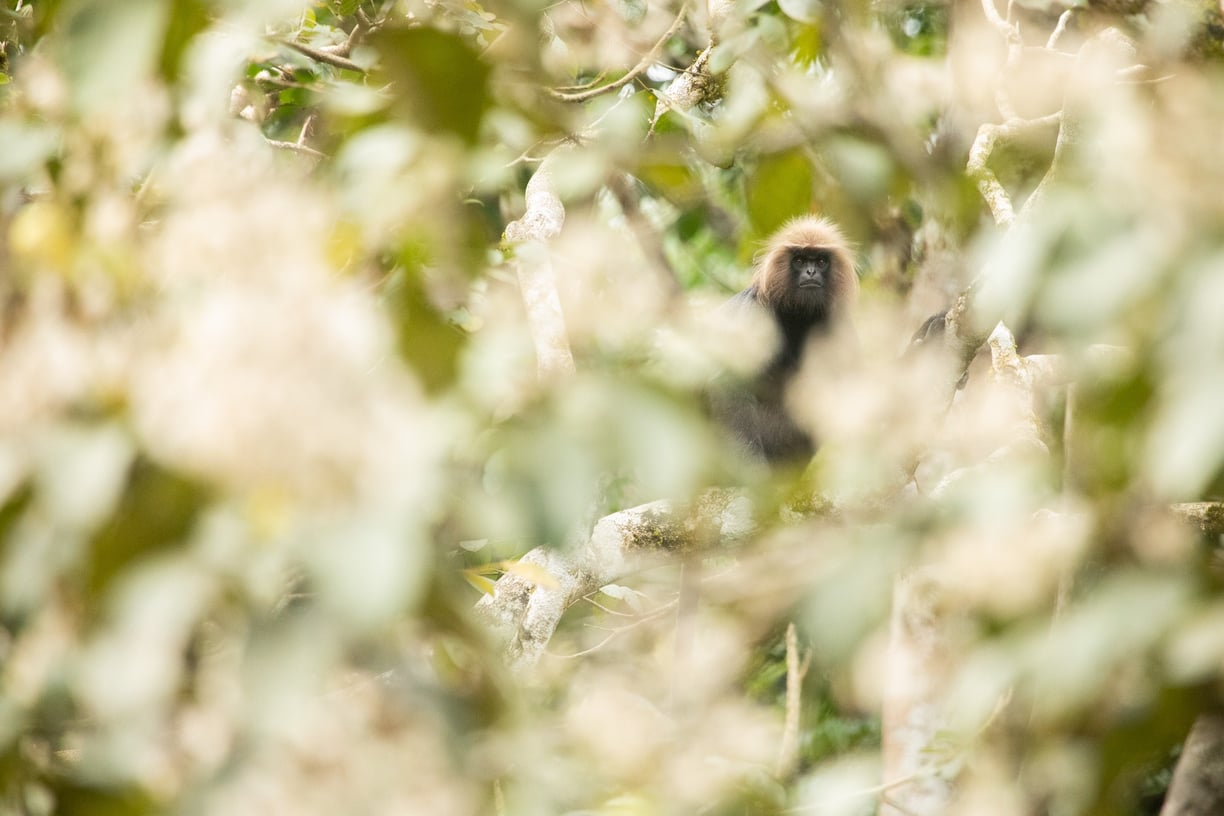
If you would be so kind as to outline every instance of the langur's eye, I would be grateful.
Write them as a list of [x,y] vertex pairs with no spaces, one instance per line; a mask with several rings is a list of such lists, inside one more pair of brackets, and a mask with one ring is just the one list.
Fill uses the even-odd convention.
[[818,268],[822,270],[827,270],[830,265],[830,257],[827,253],[822,253],[817,255],[815,261]]

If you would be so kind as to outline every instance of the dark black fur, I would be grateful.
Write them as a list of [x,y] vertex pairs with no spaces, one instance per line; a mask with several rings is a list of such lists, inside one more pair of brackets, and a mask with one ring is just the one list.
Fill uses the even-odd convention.
[[[813,439],[793,421],[784,404],[786,390],[802,364],[803,354],[809,339],[827,333],[829,326],[827,307],[822,300],[809,309],[770,312],[779,330],[780,342],[777,350],[755,378],[748,382],[725,386],[716,390],[710,399],[714,415],[736,438],[749,453],[774,465],[803,464],[813,456],[816,447]],[[725,308],[732,312],[748,309],[761,309],[756,286],[752,286],[735,295]]]
[[[931,350],[942,347],[947,329],[947,311],[936,314],[926,319],[912,337],[909,344],[903,354],[905,358],[912,359]],[[967,382],[969,373],[967,369],[956,384],[956,390],[963,389]]]
[[801,464],[810,459],[816,449],[813,439],[795,422],[785,408],[786,390],[802,366],[803,357],[813,336],[827,334],[837,321],[848,322],[849,310],[858,292],[858,283],[850,250],[840,230],[830,221],[816,217],[801,217],[788,223],[772,236],[758,260],[751,285],[736,295],[725,308],[731,316],[746,309],[759,310],[771,317],[779,331],[779,347],[756,376],[746,383],[725,385],[713,391],[710,402],[714,415],[751,454],[771,464]]

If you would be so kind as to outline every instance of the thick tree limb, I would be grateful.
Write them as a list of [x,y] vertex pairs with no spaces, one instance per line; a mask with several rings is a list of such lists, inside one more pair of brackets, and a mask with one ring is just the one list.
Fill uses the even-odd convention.
[[538,371],[543,380],[558,375],[568,375],[574,373],[574,363],[556,283],[548,241],[560,233],[565,221],[565,208],[552,184],[550,159],[555,152],[541,164],[528,183],[525,191],[526,209],[522,218],[508,224],[504,234],[505,241],[514,245],[514,266],[527,312],[527,317],[537,357]]
[[[939,584],[909,576],[898,581],[889,645],[892,683],[885,693],[883,717],[885,781],[912,778],[915,782],[901,787],[881,806],[881,815],[946,813],[951,807],[954,791],[950,783],[931,771],[925,755],[944,725],[941,713],[944,700],[941,678],[946,670],[947,622],[932,612],[940,606],[930,598],[940,593]],[[1091,100],[1090,63],[1110,56],[1115,38],[1107,32],[1083,45],[1059,114],[1028,122],[1017,117],[1001,82],[996,99],[1004,124],[983,124],[971,149],[967,168],[999,227],[1010,230],[1027,221],[1067,164],[1068,153],[1080,136],[1079,120]],[[995,379],[1014,387],[1019,408],[1016,439],[995,452],[982,464],[950,473],[935,491],[936,497],[951,485],[1000,460],[1046,454],[1040,422],[1031,404],[1035,391],[1056,374],[1050,360],[1027,360],[1017,354],[1012,334],[1000,323],[990,338]],[[1018,215],[1009,194],[988,165],[998,139],[1056,121],[1059,127],[1054,157],[1045,175]],[[981,315],[974,307],[977,282],[959,297],[945,317],[944,344],[959,362],[957,378],[963,377],[983,340],[983,327],[1002,316]],[[986,21],[1006,40],[1009,68],[1014,68],[1024,45],[1014,21],[1001,15],[993,0],[981,0]]]
[[1224,812],[1224,713],[1213,712],[1200,715],[1193,726],[1184,746],[1165,800],[1160,816],[1212,816]]
[[714,42],[713,37],[709,45],[700,52],[692,64],[672,82],[665,92],[659,94],[649,131],[653,132],[659,120],[668,110],[687,111],[701,102],[715,98],[722,92],[721,79],[709,73],[709,61]]
[[998,140],[1015,138],[1027,132],[1061,122],[1061,112],[1031,120],[1013,118],[1001,124],[985,124],[981,126],[971,147],[967,167],[967,174],[974,179],[980,193],[990,209],[995,222],[1002,227],[1010,227],[1015,223],[1016,216],[1010,196],[989,166],[988,162]]
[[1224,502],[1197,502],[1176,504],[1172,505],[1171,509],[1177,517],[1193,526],[1202,534],[1212,536],[1224,535]]
[[887,662],[888,683],[882,715],[884,785],[896,788],[881,803],[880,816],[934,816],[948,811],[953,791],[950,780],[940,773],[929,752],[935,735],[944,725],[941,703],[947,668],[950,662],[945,628],[938,612],[941,590],[937,579],[928,572],[916,571],[897,580],[894,591]]

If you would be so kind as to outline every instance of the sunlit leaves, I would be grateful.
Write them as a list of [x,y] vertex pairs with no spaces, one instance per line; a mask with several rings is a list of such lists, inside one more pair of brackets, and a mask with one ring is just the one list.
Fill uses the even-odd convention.
[[465,580],[470,585],[478,591],[485,595],[493,595],[496,582],[496,572],[492,575],[485,574],[484,570],[473,568],[463,570],[463,576]]
[[806,23],[795,27],[792,39],[792,52],[797,63],[805,66],[814,64],[821,55],[824,49],[823,34],[822,27],[816,23]]
[[538,564],[516,559],[509,559],[496,562],[463,569],[464,579],[473,587],[484,594],[491,595],[494,589],[495,581],[494,576],[505,573],[510,573],[521,577],[535,585],[547,589],[557,589],[557,579]]

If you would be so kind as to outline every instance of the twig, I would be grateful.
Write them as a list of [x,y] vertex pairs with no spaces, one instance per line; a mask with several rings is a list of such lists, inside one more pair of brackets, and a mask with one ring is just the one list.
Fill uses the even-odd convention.
[[305,141],[315,121],[315,116],[312,112],[305,120],[300,131],[296,144],[300,147],[306,147]]
[[608,72],[607,70],[601,70],[596,77],[587,82],[569,86],[559,86],[553,89],[562,92],[574,92],[585,91],[595,87],[604,80]]
[[1171,80],[1175,78],[1176,74],[1167,74],[1159,77],[1155,77],[1150,79],[1138,79],[1134,80],[1126,79],[1120,79],[1117,84],[1130,86],[1149,85],[1153,85],[1163,83]]
[[343,69],[365,74],[367,70],[351,60],[344,57],[290,40],[280,40],[283,44],[316,61]]
[[881,794],[880,798],[882,803],[892,808],[902,814],[902,816],[921,816],[920,814],[903,806],[890,797],[885,794]]
[[[933,766],[899,778],[873,786],[863,788],[838,798],[839,802],[868,796],[879,795],[881,802],[895,808],[903,814],[911,814],[912,812],[894,802],[886,795],[889,790],[907,785],[913,782],[930,777],[939,770],[939,765]],[[787,809],[785,813],[802,813],[816,809],[825,809],[828,804],[827,800],[813,805],[800,806]]]
[[638,620],[615,629],[611,630],[608,636],[593,646],[572,654],[561,654],[550,651],[545,652],[551,657],[562,659],[574,659],[594,653],[620,635],[659,617],[672,607],[678,605],[679,599],[669,602],[652,611],[641,616]]
[[325,154],[315,149],[303,144],[292,142],[273,140],[270,139],[266,141],[272,148],[287,150],[311,156],[315,158],[326,158]]
[[[1017,67],[1024,50],[1024,44],[1017,24],[1012,21],[1011,17],[1013,9],[1010,1],[1008,7],[1008,18],[1004,19],[999,13],[994,0],[981,0],[983,11],[988,22],[1000,32],[1007,44],[1006,70],[1011,71]],[[1018,117],[1004,83],[999,83],[996,87],[996,105],[1004,119],[1013,119]]]
[[799,730],[801,714],[802,692],[802,684],[810,664],[811,652],[807,653],[801,661],[799,655],[797,631],[794,622],[789,622],[785,636],[787,675],[785,716],[783,733],[779,748],[775,769],[775,775],[780,778],[787,776],[793,771],[798,762]]
[[507,163],[506,167],[511,167],[518,164],[531,163],[537,163],[546,160],[547,156],[535,156],[531,155],[532,150],[542,146],[555,147],[571,140],[567,137],[552,139],[546,139],[532,145],[525,150],[519,156]]
[[691,696],[685,694],[689,687],[692,651],[695,639],[696,618],[700,596],[699,590],[701,565],[698,559],[687,557],[681,561],[679,588],[677,599],[673,643],[673,663],[670,674],[669,705],[672,715],[679,720],[683,709],[691,700]]
[[368,17],[361,9],[356,9],[356,22],[348,37],[343,45],[342,56],[348,56],[358,39],[377,30],[382,23],[377,24]]
[[609,92],[617,90],[633,81],[649,68],[664,45],[679,29],[686,19],[691,0],[685,0],[677,16],[671,25],[644,57],[628,72],[620,78],[608,84],[573,93],[568,93],[555,89],[548,91],[553,98],[565,102],[583,102]]
[[1058,41],[1065,32],[1070,21],[1074,15],[1077,7],[1072,7],[1063,11],[1059,18],[1055,27],[1047,41],[1046,48],[1053,50],[1056,48]]
[[987,21],[1001,33],[1010,42],[1014,39],[1019,39],[1019,32],[1017,28],[1000,14],[993,0],[981,0],[981,4]]
[[594,600],[593,594],[588,594],[581,599],[593,606],[610,615],[621,617],[634,618],[635,614],[614,610],[605,606]]

